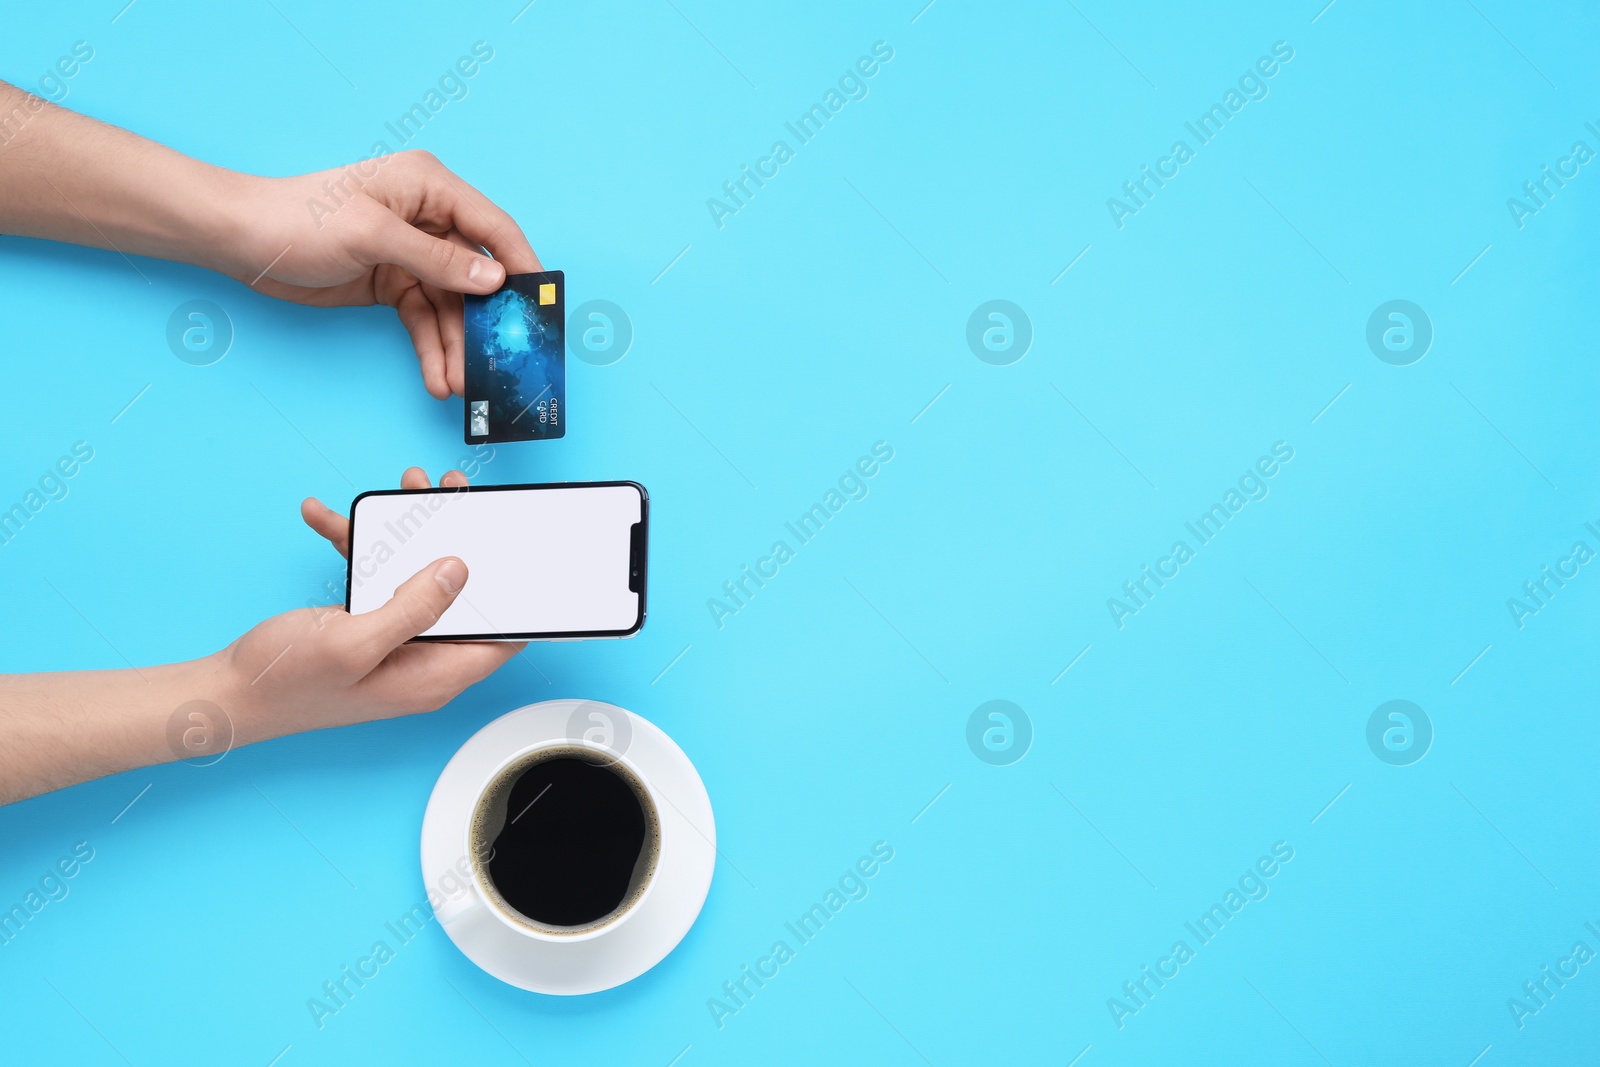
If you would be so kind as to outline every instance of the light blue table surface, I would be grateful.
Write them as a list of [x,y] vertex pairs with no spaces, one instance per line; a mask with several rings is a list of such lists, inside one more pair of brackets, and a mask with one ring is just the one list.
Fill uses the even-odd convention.
[[[515,215],[577,304],[611,300],[635,331],[620,362],[569,361],[571,430],[560,442],[498,447],[481,482],[637,478],[653,495],[651,619],[635,640],[540,646],[439,713],[243,747],[215,765],[137,770],[0,809],[0,906],[12,907],[82,841],[93,856],[0,952],[4,1063],[984,1064],[1572,1064],[1596,1059],[1600,938],[1595,646],[1600,512],[1595,231],[1600,223],[1600,17],[1590,5],[1348,0],[1227,5],[725,4],[705,2],[330,5],[278,0],[231,5],[115,0],[6,10],[0,76],[31,87],[81,40],[94,58],[47,89],[68,105],[230,168],[284,176],[360,159],[481,40],[494,54],[413,138]],[[80,441],[94,454],[0,551],[5,671],[115,668],[193,658],[221,647],[261,619],[337,592],[343,565],[297,518],[303,495],[341,505],[417,462],[435,474],[465,459],[459,403],[428,399],[392,311],[290,307],[188,266],[6,237],[0,244],[5,366],[1,507],[17,504]],[[466,737],[515,706],[568,695],[619,703],[660,724],[696,762],[715,805],[721,855],[700,921],[662,965],[621,989],[571,1000],[528,994],[487,977],[431,923],[321,1026],[307,1004],[423,896],[416,842],[431,784]],[[724,992],[880,841],[894,857],[752,996]],[[191,299],[219,304],[235,334],[225,359],[195,367],[168,348],[168,316]],[[803,545],[785,531],[879,443],[894,456]],[[730,617],[708,605],[782,539],[794,555]],[[1008,351],[968,345],[968,318],[991,299],[1018,305]],[[1392,299],[1413,304],[1388,341],[1368,345],[1368,318]],[[804,143],[787,128],[833,89],[839,109]],[[747,166],[777,172],[735,204],[722,192]],[[869,78],[839,80],[876,47],[893,53]],[[1207,541],[1188,528],[1216,504],[1228,518]],[[1421,709],[1406,720],[1369,718],[1394,699]],[[994,699],[1022,709],[1002,723],[974,711]]]

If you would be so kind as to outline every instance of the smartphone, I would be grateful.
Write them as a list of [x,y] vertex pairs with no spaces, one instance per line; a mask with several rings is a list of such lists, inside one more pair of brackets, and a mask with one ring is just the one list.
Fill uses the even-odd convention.
[[436,559],[452,555],[464,560],[470,572],[466,586],[436,624],[416,639],[427,641],[559,640],[630,637],[645,623],[649,500],[645,488],[632,480],[372,491],[360,494],[351,504],[346,608],[354,615],[373,610],[388,602],[398,587]]

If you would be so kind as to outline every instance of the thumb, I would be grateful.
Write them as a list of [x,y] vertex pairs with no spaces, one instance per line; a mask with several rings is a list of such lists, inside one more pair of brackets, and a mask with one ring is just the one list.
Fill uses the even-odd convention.
[[384,606],[352,618],[359,629],[359,636],[374,662],[381,661],[393,649],[430,629],[457,598],[468,577],[466,565],[457,557],[446,557],[424,568],[397,588],[392,598]]
[[384,212],[381,221],[369,239],[368,258],[378,263],[392,263],[403,267],[424,283],[452,292],[480,294],[492,293],[503,284],[506,274],[505,268],[493,259],[447,240],[434,237],[411,225],[391,213]]

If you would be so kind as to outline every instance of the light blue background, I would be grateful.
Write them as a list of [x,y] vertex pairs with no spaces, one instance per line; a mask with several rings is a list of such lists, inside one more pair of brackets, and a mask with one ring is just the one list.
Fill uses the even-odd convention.
[[[1600,120],[1596,14],[1582,5],[1241,3],[1219,11],[1081,0],[1076,5],[644,3],[338,6],[290,0],[223,5],[112,2],[7,11],[0,76],[29,85],[78,39],[95,47],[65,103],[233,169],[284,176],[356,160],[480,38],[495,57],[416,139],[517,217],[548,267],[567,270],[570,307],[600,297],[625,307],[638,335],[626,359],[605,368],[570,360],[571,430],[561,442],[501,447],[480,481],[637,478],[653,493],[651,620],[636,640],[541,646],[437,714],[275,741],[233,752],[217,766],[137,770],[0,810],[0,903],[9,906],[80,839],[96,857],[0,956],[7,1062],[403,1063],[1028,1063],[1533,1064],[1592,1058],[1600,965],[1590,965],[1520,1030],[1505,1003],[1599,922],[1594,564],[1519,631],[1505,603],[1600,521],[1594,303],[1600,174],[1592,163],[1520,230],[1505,202]],[[6,373],[0,502],[9,507],[78,439],[96,456],[0,555],[7,671],[121,667],[209,654],[266,616],[320,599],[343,565],[297,518],[305,494],[340,505],[418,462],[434,475],[465,457],[459,403],[429,400],[393,312],[289,307],[194,268],[9,238],[0,241]],[[621,990],[568,1001],[519,992],[475,970],[433,924],[319,1031],[306,1004],[422,896],[416,837],[433,779],[469,734],[514,706],[562,695],[613,701],[660,723],[696,761],[716,806],[722,860],[701,920],[666,962]],[[879,439],[896,451],[869,489],[719,631],[705,605]],[[1294,60],[1121,231],[1104,203],[1281,39]],[[1105,604],[1280,439],[1295,459],[1121,631]],[[896,50],[869,87],[719,231],[705,205],[880,39]],[[1122,1030],[1106,1005],[1279,840],[1295,859]],[[720,1030],[706,1004],[880,839],[896,858]],[[1425,307],[1437,335],[1421,363],[1394,368],[1366,348],[1368,314],[1396,297]],[[237,338],[216,366],[180,363],[164,341],[172,309],[197,297],[225,307]],[[1036,340],[1014,366],[981,363],[964,342],[968,314],[993,297],[1025,307]],[[1396,697],[1424,707],[1437,735],[1424,760],[1394,768],[1367,749],[1367,716]],[[1035,738],[1020,763],[990,767],[966,747],[968,714],[997,697],[1026,709]]]

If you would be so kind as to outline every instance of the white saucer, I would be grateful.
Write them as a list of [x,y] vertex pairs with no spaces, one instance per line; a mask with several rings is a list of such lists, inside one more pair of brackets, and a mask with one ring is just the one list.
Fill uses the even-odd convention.
[[[545,994],[578,995],[609,989],[634,979],[661,961],[684,937],[699,914],[708,893],[716,859],[714,818],[708,794],[695,768],[680,748],[654,724],[614,705],[568,699],[528,705],[492,721],[470,738],[444,768],[428,802],[421,833],[422,874],[440,924],[457,947],[482,970],[516,987]],[[665,804],[657,804],[662,843],[657,870],[647,893],[616,925],[585,939],[542,940],[517,931],[485,902],[482,891],[470,875],[468,831],[478,793],[495,773],[520,752],[556,741],[604,750],[632,765]],[[599,733],[573,727],[597,714],[609,724]]]

